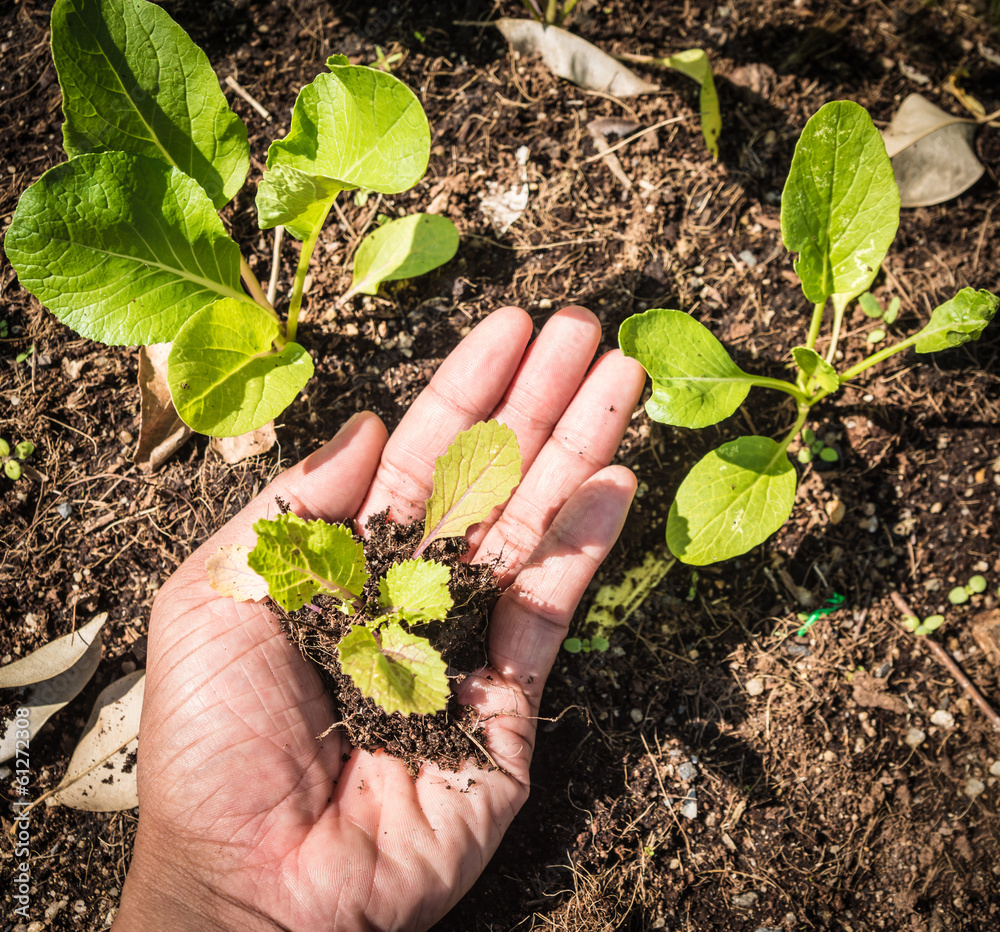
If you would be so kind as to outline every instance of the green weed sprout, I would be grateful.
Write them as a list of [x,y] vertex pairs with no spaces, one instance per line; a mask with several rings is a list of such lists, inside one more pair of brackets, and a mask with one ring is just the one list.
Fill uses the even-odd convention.
[[[882,138],[864,109],[848,100],[825,104],[808,122],[798,142],[782,196],[781,225],[785,248],[798,255],[793,265],[813,311],[804,343],[791,349],[795,380],[785,380],[750,374],[738,367],[714,335],[693,317],[678,310],[652,309],[624,320],[619,335],[621,350],[641,363],[652,379],[652,395],[645,407],[651,418],[666,424],[694,428],[710,426],[735,413],[755,385],[783,392],[794,401],[795,419],[782,439],[744,435],[708,453],[683,479],[668,515],[666,538],[671,553],[688,564],[703,565],[743,554],[778,530],[790,516],[796,496],[797,474],[786,452],[818,403],[887,358],[912,347],[919,354],[938,352],[976,339],[996,313],[1000,299],[990,292],[966,287],[935,309],[922,329],[840,370],[835,366],[845,313],[869,289],[897,232],[900,196]],[[830,305],[830,336],[823,355],[816,349]]]
[[948,595],[949,602],[954,605],[958,605],[963,604],[968,601],[971,596],[983,593],[987,587],[987,580],[981,575],[975,575],[970,578],[965,586],[959,586],[952,589]]
[[831,463],[839,461],[839,454],[833,447],[827,446],[824,441],[816,437],[815,432],[808,428],[804,428],[799,436],[803,445],[798,451],[796,457],[799,463],[804,465],[812,462],[817,456],[822,462]]
[[[52,168],[22,194],[3,245],[23,287],[80,335],[110,345],[129,346],[171,342],[166,378],[177,414],[194,430],[214,436],[235,436],[261,427],[289,406],[314,373],[313,361],[295,339],[308,269],[322,229],[339,193],[363,189],[391,195],[410,190],[426,172],[431,132],[418,98],[400,80],[381,70],[351,65],[343,55],[329,58],[326,71],[301,89],[293,108],[289,134],[271,143],[255,199],[260,229],[281,227],[303,242],[284,319],[278,312],[217,214],[246,183],[250,157],[246,127],[229,106],[207,57],[161,7],[144,0],[55,0],[51,22],[52,55],[62,92],[64,163]],[[450,260],[458,248],[458,232],[447,218],[419,213],[386,223],[360,242],[348,295],[376,293],[380,283],[420,275]]]
[[460,433],[435,465],[432,496],[427,500],[423,537],[410,558],[393,565],[378,582],[376,597],[365,596],[369,578],[363,545],[347,526],[306,520],[292,513],[254,523],[258,543],[246,556],[246,568],[266,585],[264,592],[238,591],[208,563],[210,584],[220,592],[240,600],[257,599],[266,594],[288,612],[298,611],[320,593],[338,599],[341,612],[355,620],[337,647],[341,668],[364,695],[374,700],[386,713],[431,714],[445,709],[450,693],[446,664],[429,639],[413,632],[422,624],[445,621],[454,604],[449,590],[450,568],[423,556],[431,542],[464,535],[468,527],[486,518],[493,508],[504,503],[521,479],[521,456],[513,430],[492,420]]
[[566,652],[574,654],[578,653],[603,652],[607,651],[610,645],[606,638],[599,636],[588,638],[569,637],[565,639],[562,646]]
[[9,443],[4,439],[0,437],[0,459],[3,463],[4,474],[11,480],[16,481],[22,477],[22,468],[21,463],[25,461],[34,453],[35,445],[30,441],[22,441],[16,445],[12,455]]
[[904,616],[902,623],[909,631],[918,636],[923,636],[937,630],[943,623],[945,619],[943,615],[936,614],[927,617],[921,621],[916,615],[910,615]]

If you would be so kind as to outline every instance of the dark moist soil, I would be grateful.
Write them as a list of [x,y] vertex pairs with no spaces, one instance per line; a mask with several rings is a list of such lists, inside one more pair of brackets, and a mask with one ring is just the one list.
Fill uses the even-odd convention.
[[[491,769],[486,733],[473,709],[459,703],[453,692],[448,708],[434,715],[387,714],[375,701],[363,695],[341,668],[336,647],[356,623],[378,628],[378,620],[363,611],[349,617],[339,610],[335,599],[321,596],[313,601],[320,613],[305,607],[290,615],[274,607],[289,638],[318,669],[329,691],[338,697],[338,727],[343,727],[353,747],[368,751],[382,750],[405,761],[414,778],[426,761],[456,771],[467,760],[482,768]],[[450,568],[449,589],[455,606],[445,621],[418,625],[412,632],[426,638],[448,664],[448,677],[457,685],[464,677],[486,665],[486,628],[489,614],[499,594],[493,565],[462,562],[469,544],[460,537],[431,542],[424,555]],[[379,581],[393,565],[410,557],[422,538],[422,524],[401,525],[389,519],[388,510],[372,517],[366,525],[368,536],[364,543],[366,568],[370,575],[361,599],[368,605],[378,605]]]
[[[648,307],[679,307],[709,325],[745,369],[781,377],[809,315],[780,239],[779,200],[795,141],[808,117],[829,99],[855,99],[883,127],[906,95],[917,90],[951,113],[963,113],[945,85],[963,67],[962,86],[991,113],[1000,107],[1000,36],[975,4],[752,0],[580,3],[571,28],[610,51],[658,55],[704,47],[716,72],[724,124],[719,161],[706,154],[698,127],[696,86],[676,73],[649,73],[662,92],[621,102],[554,79],[539,63],[510,56],[486,18],[522,14],[514,0],[446,4],[188,0],[166,6],[204,48],[222,80],[231,75],[274,117],[270,123],[223,85],[251,133],[251,182],[223,216],[260,278],[267,277],[272,239],[257,230],[252,199],[269,141],[285,134],[295,94],[333,52],[371,63],[377,46],[405,55],[394,72],[418,91],[434,130],[430,170],[412,193],[358,208],[350,198],[322,237],[300,334],[316,363],[316,376],[284,416],[273,451],[230,468],[198,437],[152,477],[131,465],[137,431],[136,352],[82,341],[29,298],[0,258],[0,306],[10,332],[0,345],[0,437],[35,442],[34,478],[0,485],[0,663],[19,657],[106,610],[104,658],[91,684],[31,741],[31,798],[59,781],[98,691],[143,662],[151,599],[178,563],[282,469],[309,453],[358,409],[374,409],[392,428],[460,337],[498,305],[519,303],[541,324],[560,305],[579,302],[599,314],[609,349],[624,318]],[[940,611],[947,621],[935,636],[995,705],[1000,705],[997,615],[1000,461],[1000,326],[977,342],[928,358],[905,353],[819,406],[816,432],[842,454],[833,467],[803,466],[795,514],[779,533],[744,557],[697,571],[675,566],[637,612],[612,634],[609,652],[560,656],[546,690],[530,798],[475,887],[436,930],[859,930],[991,932],[1000,926],[1000,736],[926,647],[903,630],[889,593],[897,590],[922,617]],[[880,301],[902,300],[894,334],[912,334],[933,308],[964,285],[999,289],[1000,225],[997,129],[980,128],[975,145],[987,172],[967,193],[943,205],[903,211],[898,237],[873,288]],[[32,820],[32,920],[51,930],[103,929],[114,916],[137,816],[39,807]],[[0,5],[0,230],[26,186],[61,158],[59,92],[47,46],[48,2]],[[705,450],[750,430],[774,436],[792,421],[788,407],[755,392],[743,412],[704,432],[664,428],[637,411],[618,457],[638,475],[640,496],[600,581],[613,580],[662,542],[666,511],[683,474]],[[432,209],[455,220],[463,239],[457,258],[437,272],[332,310],[349,280],[349,256],[378,211],[394,215]],[[601,117],[667,124],[617,151],[629,190],[596,155],[586,124]],[[500,235],[480,208],[484,198],[528,181],[528,208]],[[844,359],[861,359],[871,324],[859,312],[848,320]],[[946,592],[979,572],[990,582],[986,593],[952,608]],[[799,616],[837,593],[846,601],[798,638]],[[9,813],[4,813],[0,860],[10,877]],[[281,272],[290,282],[298,248],[285,242]],[[9,766],[0,779],[5,798],[15,798]]]

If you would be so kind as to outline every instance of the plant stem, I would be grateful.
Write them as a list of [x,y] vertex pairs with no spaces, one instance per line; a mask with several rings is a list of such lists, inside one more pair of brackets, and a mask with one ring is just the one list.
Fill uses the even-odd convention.
[[291,342],[295,340],[299,313],[302,302],[304,285],[310,263],[320,232],[333,205],[336,194],[329,201],[325,210],[315,225],[313,234],[303,243],[294,279],[290,301],[286,331],[287,340]]
[[558,11],[558,0],[548,0],[545,16],[545,25],[554,25],[556,22]]
[[562,25],[569,16],[576,5],[577,0],[565,0],[563,7],[558,18],[557,25]]
[[870,368],[901,351],[913,345],[917,340],[915,335],[898,343],[883,349],[866,358],[840,375],[841,384],[845,383]]
[[281,247],[283,238],[284,226],[278,225],[275,229],[275,234],[272,257],[272,264],[267,294],[268,301],[273,305],[276,299],[278,272],[279,272]]
[[[983,712],[996,730],[1000,731],[1000,716],[992,707],[983,695],[951,655],[941,644],[931,637],[926,635],[915,639],[927,646],[939,661],[948,671],[956,681]],[[889,594],[896,606],[904,616],[918,617],[911,610],[906,602],[898,592],[894,591]]]
[[780,445],[776,455],[784,454],[794,438],[803,427],[810,411],[810,403],[805,400],[801,400],[797,407],[797,418],[789,432]]
[[833,326],[830,345],[826,357],[826,362],[833,366],[839,340],[845,311],[846,300],[838,300],[838,296],[834,296],[833,305],[834,303]]
[[273,306],[266,296],[260,283],[247,262],[241,254],[240,259],[240,265],[241,277],[251,295],[258,304],[268,310],[277,318],[277,314],[274,310]]
[[816,343],[819,335],[826,301],[815,304],[806,343],[806,346],[810,349],[814,349]]
[[808,399],[804,391],[792,383],[787,381],[761,376],[747,374],[747,380],[753,385],[759,387],[769,388],[783,392],[791,396],[800,404],[806,403]]

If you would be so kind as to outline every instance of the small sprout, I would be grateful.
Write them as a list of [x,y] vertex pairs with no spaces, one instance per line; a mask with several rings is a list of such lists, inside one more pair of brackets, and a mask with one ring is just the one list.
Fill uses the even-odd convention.
[[15,363],[20,363],[26,361],[30,357],[34,350],[34,346],[32,344],[28,349],[18,354],[15,358]]
[[698,575],[697,571],[691,571],[691,581],[686,598],[687,601],[693,601],[697,595],[697,588]]
[[4,457],[9,456],[10,452],[10,448],[8,442],[2,438],[0,438],[0,457]]
[[898,316],[900,308],[900,301],[899,297],[893,297],[882,318],[885,324],[890,325],[895,322]]
[[867,337],[867,342],[871,344],[876,344],[882,341],[886,338],[886,331],[880,328],[876,328],[869,333]]
[[608,650],[610,645],[608,639],[598,636],[596,636],[590,639],[591,650],[602,653]]
[[870,292],[866,292],[859,297],[858,302],[865,315],[871,318],[877,319],[883,316],[883,310],[877,299]]
[[963,604],[968,600],[969,594],[964,586],[960,586],[952,589],[948,595],[949,602],[955,605]]
[[987,587],[987,580],[981,575],[974,575],[969,580],[966,587],[970,594],[979,594],[984,592]]
[[[20,460],[25,460],[31,456],[35,449],[35,445],[30,441],[21,441],[15,448],[15,456]],[[985,589],[985,580],[983,580],[983,585]],[[976,591],[982,591],[981,589]],[[982,577],[977,578],[982,579]]]
[[7,320],[0,320],[0,338],[6,338],[9,333],[9,328]]
[[919,633],[928,633],[937,630],[943,623],[945,619],[943,615],[937,614],[925,618],[920,628],[924,629]]
[[806,446],[798,451],[797,455],[797,459],[799,463],[804,465],[810,463],[813,458],[813,453],[811,449]]
[[801,431],[801,438],[802,442],[810,446],[816,442],[816,437],[815,433],[812,429],[806,428]]
[[600,636],[596,636],[592,638],[580,638],[574,637],[566,638],[563,643],[563,649],[572,654],[596,652],[602,653],[608,650],[609,646],[609,641],[605,638]]
[[565,639],[562,646],[567,652],[575,654],[580,653],[583,647],[583,641],[579,638],[571,637]]
[[23,473],[21,462],[27,459],[35,452],[35,445],[30,441],[22,441],[16,445],[12,456],[9,443],[0,437],[0,458],[3,462],[3,469],[6,476],[13,481],[20,479]]
[[4,464],[4,471],[8,478],[14,481],[20,479],[22,474],[20,465],[15,459],[9,459]]
[[909,615],[903,618],[902,624],[911,632],[915,632],[920,625],[920,620],[917,616]]
[[831,447],[825,447],[819,452],[819,456],[822,461],[829,463],[833,463],[839,461],[839,455],[837,451]]

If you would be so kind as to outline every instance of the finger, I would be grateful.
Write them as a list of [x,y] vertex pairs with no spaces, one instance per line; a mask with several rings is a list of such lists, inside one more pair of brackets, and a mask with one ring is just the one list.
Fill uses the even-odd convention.
[[394,520],[405,523],[423,514],[425,501],[431,492],[434,460],[444,452],[458,433],[487,418],[504,394],[517,370],[532,331],[531,318],[519,308],[509,307],[493,312],[469,334],[449,356],[403,418],[386,446],[370,491],[360,510],[362,520],[390,506]]
[[606,354],[595,364],[497,521],[485,534],[479,536],[480,526],[470,536],[479,561],[501,557],[504,569],[501,585],[505,585],[533,552],[554,518],[570,497],[584,482],[610,462],[618,448],[642,391],[646,375],[639,363],[615,350]]
[[532,557],[500,599],[491,619],[489,634],[489,657],[491,666],[510,683],[519,685],[528,701],[530,715],[536,714],[544,683],[567,632],[567,628],[579,601],[595,572],[618,538],[636,488],[636,478],[627,467],[613,466],[604,469],[586,481],[571,497],[557,516]]

